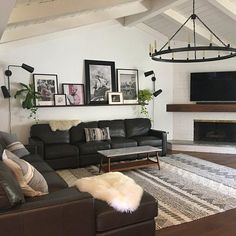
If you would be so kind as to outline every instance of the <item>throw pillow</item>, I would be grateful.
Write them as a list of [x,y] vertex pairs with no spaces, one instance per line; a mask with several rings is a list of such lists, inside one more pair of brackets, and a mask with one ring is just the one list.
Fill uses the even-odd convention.
[[13,153],[5,149],[2,158],[4,163],[11,169],[15,176],[25,196],[29,196],[30,197],[43,195],[48,193],[48,186],[46,181],[42,175],[29,163],[24,160],[23,160],[18,157]]
[[24,203],[25,200],[20,187],[16,179],[10,169],[1,161],[0,162],[0,211],[9,209],[19,204]]
[[23,156],[31,154],[28,151],[21,142],[18,141],[16,135],[15,135],[0,131],[0,143],[5,145],[4,149],[5,148],[12,152],[19,157],[23,157]]
[[112,139],[110,138],[109,127],[104,127],[106,128],[84,128],[85,132],[86,140],[86,142],[95,141],[108,140]]

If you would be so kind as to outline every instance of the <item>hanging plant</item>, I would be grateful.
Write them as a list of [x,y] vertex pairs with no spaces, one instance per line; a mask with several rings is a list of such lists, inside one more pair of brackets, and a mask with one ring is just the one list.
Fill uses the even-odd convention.
[[29,86],[23,83],[20,83],[20,85],[24,88],[19,90],[18,90],[14,96],[14,98],[17,98],[19,95],[21,100],[22,98],[22,102],[21,104],[23,109],[26,109],[30,111],[30,113],[29,118],[30,118],[34,119],[36,123],[38,122],[37,113],[38,108],[36,107],[35,106],[35,99],[39,99],[40,98],[40,94],[39,92],[35,92],[33,84],[29,84]]
[[149,117],[148,111],[146,105],[150,104],[149,103],[153,98],[153,92],[152,94],[151,90],[147,89],[142,89],[144,90],[139,90],[138,97],[139,103],[141,106],[141,111],[140,113],[147,117]]

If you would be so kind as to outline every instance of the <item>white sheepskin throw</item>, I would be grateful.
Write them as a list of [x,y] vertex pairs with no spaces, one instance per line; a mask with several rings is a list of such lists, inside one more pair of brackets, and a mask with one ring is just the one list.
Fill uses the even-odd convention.
[[76,120],[51,120],[53,121],[49,121],[49,125],[52,131],[61,130],[61,131],[68,130],[72,127],[75,126],[76,126],[82,121]]
[[118,211],[123,212],[131,212],[135,211],[138,207],[140,203],[143,192],[143,190],[140,186],[136,184],[134,180],[127,176],[119,172],[110,172],[98,176],[88,177],[80,179],[75,182],[75,186],[82,192],[87,192],[91,194],[94,198],[105,201],[114,208]]

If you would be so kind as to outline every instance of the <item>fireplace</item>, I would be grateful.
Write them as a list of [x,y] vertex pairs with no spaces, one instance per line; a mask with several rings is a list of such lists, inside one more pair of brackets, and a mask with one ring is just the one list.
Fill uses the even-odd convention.
[[236,121],[232,121],[214,120],[194,120],[194,141],[198,141],[217,142],[232,142],[230,143],[236,142]]

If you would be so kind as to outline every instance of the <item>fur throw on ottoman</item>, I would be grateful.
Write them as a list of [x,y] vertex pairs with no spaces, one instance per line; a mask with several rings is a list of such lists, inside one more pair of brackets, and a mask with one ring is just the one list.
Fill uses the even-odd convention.
[[135,211],[138,207],[142,198],[143,190],[140,186],[136,184],[134,180],[127,176],[119,172],[110,172],[98,176],[88,177],[80,179],[75,182],[75,186],[82,192],[87,192],[91,194],[94,198],[105,201],[114,208],[118,211],[123,212],[131,212]]

